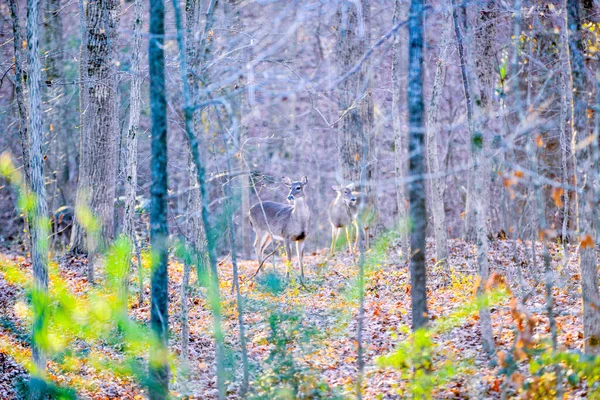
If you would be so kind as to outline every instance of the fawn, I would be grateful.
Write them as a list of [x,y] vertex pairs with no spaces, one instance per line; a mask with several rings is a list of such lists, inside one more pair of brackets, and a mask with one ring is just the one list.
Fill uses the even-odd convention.
[[[269,201],[260,202],[250,207],[249,216],[251,225],[256,235],[254,245],[260,268],[263,262],[264,252],[267,246],[274,240],[284,241],[287,258],[291,264],[292,255],[291,242],[296,242],[296,248],[301,271],[301,278],[304,279],[303,258],[304,241],[309,232],[310,214],[304,191],[308,178],[304,175],[300,181],[292,181],[288,176],[282,179],[283,184],[290,189],[287,199],[291,204],[285,204]],[[287,275],[289,276],[289,269]]]
[[350,253],[352,253],[352,243],[348,226],[352,223],[353,219],[350,206],[356,202],[356,197],[353,193],[354,184],[350,184],[346,186],[340,185],[334,185],[330,187],[337,193],[336,199],[331,204],[329,210],[329,219],[332,229],[332,239],[330,253],[333,257],[335,250],[335,245],[341,231],[341,227],[345,229],[348,246]]

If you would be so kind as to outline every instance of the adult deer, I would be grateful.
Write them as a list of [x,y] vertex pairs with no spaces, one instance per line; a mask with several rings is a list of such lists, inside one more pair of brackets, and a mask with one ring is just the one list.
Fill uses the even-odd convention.
[[335,250],[335,246],[342,228],[344,228],[350,253],[352,253],[352,243],[348,226],[352,223],[353,219],[351,211],[351,205],[356,202],[356,197],[353,193],[354,184],[350,184],[346,186],[340,185],[334,185],[331,187],[337,194],[336,199],[331,204],[329,210],[329,219],[332,229],[332,239],[330,252],[333,257]]
[[291,264],[292,257],[291,242],[296,242],[296,248],[301,271],[301,278],[304,279],[303,260],[304,241],[309,232],[310,212],[306,199],[304,190],[308,180],[304,175],[300,181],[292,181],[288,176],[282,179],[283,184],[290,189],[287,199],[291,204],[285,204],[269,201],[259,202],[251,207],[249,216],[251,225],[256,235],[254,245],[260,268],[264,260],[264,250],[274,240],[284,241],[287,257]]

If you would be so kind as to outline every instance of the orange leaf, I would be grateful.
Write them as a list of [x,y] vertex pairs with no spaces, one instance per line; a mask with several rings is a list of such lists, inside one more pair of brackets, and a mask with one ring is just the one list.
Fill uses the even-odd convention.
[[551,192],[551,196],[554,201],[556,207],[561,207],[563,206],[562,197],[564,193],[564,189],[560,188],[554,187]]
[[580,245],[582,249],[590,248],[594,248],[595,242],[593,238],[590,234],[588,234],[581,240]]
[[515,177],[522,178],[524,175],[525,174],[521,171],[515,171],[514,173]]
[[536,143],[538,147],[543,147],[544,145],[544,143],[541,134],[537,134],[536,137]]

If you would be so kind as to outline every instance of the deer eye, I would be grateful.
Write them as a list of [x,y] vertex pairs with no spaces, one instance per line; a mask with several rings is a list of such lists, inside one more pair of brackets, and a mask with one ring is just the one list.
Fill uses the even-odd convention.
[[298,187],[297,186],[296,191],[300,191],[300,187]]

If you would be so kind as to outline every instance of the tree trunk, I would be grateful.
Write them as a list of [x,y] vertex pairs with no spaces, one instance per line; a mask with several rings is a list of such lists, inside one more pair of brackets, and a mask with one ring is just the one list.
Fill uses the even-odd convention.
[[149,52],[150,86],[150,106],[152,123],[151,132],[151,149],[152,153],[151,172],[151,194],[150,237],[153,256],[152,260],[151,301],[151,327],[157,339],[150,355],[150,377],[149,398],[154,399],[165,399],[169,396],[168,333],[168,272],[167,268],[168,252],[167,201],[167,126],[164,42],[165,26],[165,8],[162,0],[150,0],[150,29]]
[[[190,364],[189,359],[189,308],[188,299],[189,283],[191,272],[191,263],[188,257],[184,262],[184,266],[183,275],[180,292],[181,300],[181,352],[180,354],[181,370],[179,381],[182,387],[180,390],[183,396],[188,396],[188,385]],[[192,251],[194,258],[198,257],[195,244],[195,237],[199,229],[199,219],[194,215],[200,210],[200,201],[198,191],[195,184],[195,176],[192,172],[193,163],[191,161],[191,156],[188,155],[189,183],[188,204],[186,212],[188,213],[187,224],[188,238],[187,242],[193,250]],[[185,6],[186,18],[186,26],[185,49],[188,62],[194,59],[195,55],[194,48],[194,36],[197,29],[196,21],[198,16],[196,0],[186,0]],[[188,81],[192,91],[195,86],[195,78],[188,68]]]
[[[360,188],[370,193],[369,185],[371,175],[367,151],[367,159],[363,161],[363,146],[369,146],[373,107],[371,95],[368,91],[368,80],[366,76],[366,68],[364,64],[360,71],[343,80],[339,86],[339,108],[341,115],[338,125],[339,157],[339,163],[342,174],[341,178],[345,182],[359,182],[361,175],[361,167],[364,163],[369,170],[367,174],[367,188]],[[368,37],[364,16],[370,6],[367,0],[361,0],[360,3],[346,0],[340,0],[337,13],[338,27],[338,40],[336,46],[337,71],[340,76],[346,73],[349,68],[357,63],[364,52]]]
[[445,12],[443,19],[443,30],[441,36],[441,48],[439,58],[437,62],[435,75],[427,120],[427,157],[429,172],[431,175],[431,190],[432,194],[431,201],[433,212],[434,227],[436,246],[437,261],[446,263],[448,256],[447,241],[446,222],[444,206],[444,190],[438,156],[438,147],[437,138],[440,127],[438,123],[438,106],[441,93],[445,84],[446,72],[447,53],[449,44],[450,22],[449,13]]
[[[117,42],[117,27],[120,8],[118,0],[99,0],[87,3],[85,23],[86,29],[86,67],[84,71],[85,90],[84,97],[85,104],[80,171],[76,203],[76,219],[73,230],[71,247],[73,252],[95,252],[97,246],[103,243],[87,243],[92,236],[86,236],[86,228],[79,217],[82,207],[88,207],[99,220],[102,231],[93,236],[101,237],[106,243],[114,238],[114,207],[116,186],[118,122],[117,76],[114,64]],[[88,277],[93,281],[93,261],[88,264]]]
[[586,99],[589,84],[586,79],[586,73],[584,60],[582,30],[581,26],[579,0],[567,1],[566,7],[567,11],[568,37],[573,97],[571,112],[572,133],[576,151],[576,163],[575,167],[577,186],[577,207],[575,211],[577,220],[577,230],[580,242],[579,251],[579,264],[581,272],[581,279],[583,302],[583,320],[585,353],[596,355],[600,354],[600,313],[595,305],[599,304],[598,280],[596,264],[595,235],[593,224],[592,200],[593,190],[592,173],[593,167],[590,144],[585,144],[590,134],[590,128],[588,124],[588,105]]
[[[396,199],[398,212],[398,221],[401,240],[402,257],[408,258],[409,247],[408,216],[408,202],[406,194],[406,185],[404,181],[406,176],[407,152],[407,142],[406,133],[402,125],[403,104],[405,104],[405,93],[402,89],[400,82],[402,74],[406,73],[406,40],[400,33],[396,33],[394,37],[392,60],[392,119],[394,134],[394,142]],[[395,0],[394,16],[393,25],[397,24],[399,20],[406,20],[407,9],[406,5],[400,0]]]
[[[464,48],[464,39],[460,24],[458,15],[459,9],[455,0],[451,0],[452,8],[452,13],[454,29],[457,41],[461,70],[461,74],[466,106],[469,135],[473,138],[474,130],[474,124],[470,78],[468,72],[467,59]],[[469,151],[468,174],[468,178],[464,219],[464,226],[463,237],[467,240],[471,241],[474,237],[474,226],[473,217],[474,215],[472,202],[473,196],[472,192],[473,188],[473,179],[474,175],[472,170],[473,160],[473,155],[471,149]],[[462,5],[459,7],[464,10]]]
[[[202,206],[202,221],[206,238],[206,245],[210,266],[209,302],[213,313],[213,333],[215,338],[217,383],[218,395],[219,399],[225,399],[225,380],[224,351],[220,291],[215,242],[216,236],[211,227],[209,216],[209,199],[207,195],[205,177],[205,167],[200,156],[198,142],[193,129],[193,111],[188,78],[187,65],[181,17],[178,0],[173,0],[177,32],[177,40],[179,48],[179,64],[183,89],[183,103],[185,130],[188,140],[195,169],[197,181],[199,187]],[[206,14],[206,21],[204,33],[208,33],[214,22],[214,12],[217,0],[212,0]],[[204,38],[200,38],[202,45],[198,48],[201,62],[205,60],[208,50],[204,45]]]
[[22,48],[23,39],[21,35],[21,31],[18,14],[18,5],[17,0],[9,0],[9,4],[13,28],[13,41],[15,57],[15,82],[17,105],[20,120],[19,131],[22,147],[22,160],[26,186],[29,188],[31,184],[29,165],[29,137],[27,127],[27,108],[25,96],[23,88],[23,68],[24,64]]
[[[489,151],[489,142],[485,137],[484,130],[490,125],[492,112],[491,108],[495,83],[494,66],[496,51],[493,40],[496,36],[495,26],[497,15],[496,6],[493,0],[489,0],[479,11],[479,22],[475,31],[474,46],[475,70],[477,75],[476,84],[479,90],[474,91],[474,99],[476,104],[475,129],[471,138],[471,151],[473,155],[473,172],[474,178],[473,197],[476,233],[478,252],[477,256],[480,281],[478,296],[485,296],[485,285],[489,277],[487,213],[489,205],[490,182],[490,165],[486,158]],[[484,305],[479,310],[482,335],[483,350],[490,355],[494,352],[495,346],[489,308]]]
[[50,195],[51,210],[55,210],[59,206],[68,204],[68,195],[69,167],[67,151],[68,133],[68,125],[66,121],[65,95],[64,86],[61,81],[63,80],[63,33],[61,7],[61,0],[47,0],[46,5],[46,11],[44,21],[46,49],[47,53],[45,61],[46,81],[47,90],[46,90],[48,125],[50,148],[47,164],[50,168],[49,176],[52,187]]
[[424,176],[425,170],[425,140],[423,82],[424,67],[423,62],[424,38],[423,32],[424,8],[423,0],[412,0],[410,9],[409,22],[409,58],[408,81],[409,144],[409,172],[411,179],[409,187],[411,232],[411,257],[410,264],[413,331],[425,326],[428,320],[427,305],[425,255],[426,219],[426,206]]
[[123,226],[123,232],[131,241],[135,242],[135,215],[137,184],[137,137],[139,126],[141,102],[141,86],[143,79],[141,72],[141,64],[140,59],[142,38],[141,32],[143,21],[143,5],[142,0],[135,0],[134,9],[134,17],[133,32],[134,36],[131,71],[130,108],[129,122],[126,137],[125,199],[125,204]]
[[33,270],[33,295],[32,357],[34,368],[31,384],[31,398],[44,399],[46,366],[45,343],[47,339],[47,326],[46,317],[48,282],[47,259],[48,217],[42,148],[43,140],[43,130],[41,99],[41,65],[39,57],[39,0],[27,0],[27,48],[29,71],[27,79],[29,94],[29,123],[28,127],[30,156],[29,164],[31,183],[31,189],[35,198],[35,204],[30,213],[33,229],[31,233],[31,254]]

